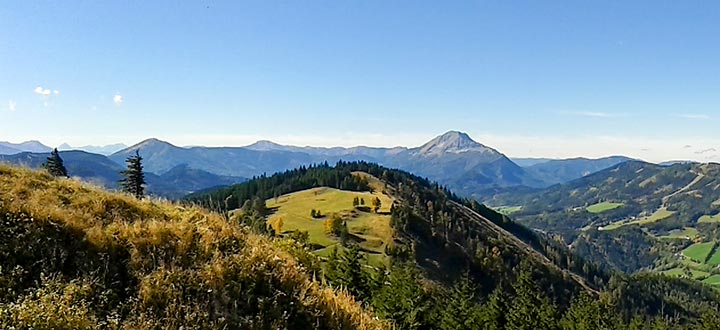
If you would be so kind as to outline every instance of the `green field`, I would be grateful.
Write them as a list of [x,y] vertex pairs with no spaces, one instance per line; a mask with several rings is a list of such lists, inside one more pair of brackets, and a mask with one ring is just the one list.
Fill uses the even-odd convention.
[[707,263],[708,264],[714,266],[720,265],[720,248],[716,248],[713,254],[709,259]]
[[698,220],[698,223],[707,223],[720,222],[720,213],[717,214],[713,216],[709,215],[705,215],[701,216]]
[[497,207],[493,207],[494,210],[505,215],[510,215],[514,213],[519,212],[522,208],[522,206],[499,206]]
[[711,251],[714,245],[714,242],[708,242],[704,243],[696,243],[683,250],[683,255],[697,262],[704,263],[708,255]]
[[[384,250],[387,243],[392,241],[394,232],[390,225],[390,208],[393,202],[392,197],[382,193],[382,187],[376,182],[369,180],[374,192],[359,192],[347,191],[324,187],[305,190],[266,200],[266,206],[274,212],[268,217],[268,223],[275,227],[282,221],[281,232],[286,233],[296,230],[307,231],[309,235],[309,243],[316,247],[315,253],[325,257],[335,245],[339,246],[339,240],[335,237],[328,236],[325,232],[324,223],[331,215],[336,214],[346,219],[349,233],[356,239],[363,250],[367,252],[368,260],[375,264],[384,260]],[[363,198],[366,206],[370,206],[371,200],[377,197],[381,200],[381,207],[378,213],[353,207],[353,201],[355,197]],[[324,217],[316,219],[311,217],[310,213],[312,209],[320,210]]]
[[649,216],[630,221],[624,220],[613,223],[607,226],[603,227],[603,230],[613,230],[621,227],[627,225],[635,225],[633,224],[641,225],[655,222],[669,217],[675,213],[673,211],[669,211],[665,208],[660,208],[653,213]]
[[[676,277],[685,277],[685,270],[682,268],[674,268],[669,270],[663,271],[664,274],[669,276]],[[691,277],[693,279],[699,279],[706,278],[710,276],[710,274],[706,272],[694,269],[690,269]]]
[[676,239],[681,238],[688,239],[692,239],[696,238],[698,234],[698,230],[696,228],[690,227],[686,227],[682,230],[676,230],[672,231],[667,235],[657,237],[660,239]]
[[713,275],[703,280],[703,283],[709,284],[711,285],[720,286],[720,275]]
[[586,210],[591,213],[599,213],[614,209],[620,207],[624,205],[624,203],[602,202],[600,203],[594,204],[587,207]]

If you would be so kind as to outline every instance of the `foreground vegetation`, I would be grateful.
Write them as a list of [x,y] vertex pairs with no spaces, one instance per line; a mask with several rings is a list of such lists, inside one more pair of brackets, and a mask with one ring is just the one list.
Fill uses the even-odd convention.
[[0,165],[0,325],[2,329],[365,329],[385,329],[387,324],[376,320],[346,293],[334,291],[312,280],[311,273],[279,243],[252,233],[243,225],[228,222],[224,217],[198,208],[146,200],[140,201],[129,195],[110,193],[68,179],[52,177],[48,174]]
[[[332,249],[324,260],[312,253],[308,237],[295,230],[279,236],[266,221],[270,213],[262,199],[248,195],[235,220],[196,207],[134,198],[130,195],[109,193],[69,179],[0,165],[0,329],[517,329],[718,329],[717,293],[706,287],[651,274],[608,276],[596,290],[582,285],[519,240],[509,231],[543,243],[499,214],[460,199],[440,187],[406,173],[388,170],[368,163],[341,164],[338,170],[325,166],[311,170],[315,175],[331,177],[341,172],[337,182],[361,182],[369,189],[378,190],[371,177],[384,178],[382,189],[395,199],[389,210],[395,245],[384,250],[391,262],[388,267],[370,265],[358,244],[348,240],[343,249]],[[439,276],[420,261],[430,260],[449,276]],[[470,217],[470,207],[492,218]],[[553,251],[565,260],[575,260],[557,250]],[[307,170],[292,175],[307,178]],[[368,190],[347,193],[365,196]],[[570,291],[567,301],[558,298]],[[457,259],[471,252],[471,258]]]

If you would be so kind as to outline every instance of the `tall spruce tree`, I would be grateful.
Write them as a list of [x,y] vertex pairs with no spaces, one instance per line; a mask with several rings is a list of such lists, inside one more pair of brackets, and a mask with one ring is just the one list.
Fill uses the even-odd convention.
[[143,171],[142,158],[139,154],[139,150],[136,150],[135,155],[129,156],[126,160],[127,166],[127,170],[120,172],[125,177],[119,181],[123,191],[131,194],[140,200],[144,195],[144,191],[145,177]]
[[57,149],[55,147],[50,155],[46,160],[46,161],[42,166],[47,169],[50,174],[56,177],[67,177],[67,171]]
[[449,295],[443,300],[439,326],[441,330],[471,330],[483,328],[483,320],[482,311],[476,300],[476,289],[466,273],[451,289]]

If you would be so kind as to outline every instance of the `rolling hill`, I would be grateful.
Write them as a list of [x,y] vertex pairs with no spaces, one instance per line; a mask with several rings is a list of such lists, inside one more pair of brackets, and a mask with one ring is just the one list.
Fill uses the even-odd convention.
[[139,201],[127,195],[109,193],[70,179],[53,178],[46,174],[0,165],[0,278],[0,329],[96,329],[111,328],[136,329],[389,329],[389,325],[362,308],[346,293],[334,290],[313,279],[313,275],[286,249],[272,240],[248,232],[245,228],[218,215],[193,207],[147,200]]

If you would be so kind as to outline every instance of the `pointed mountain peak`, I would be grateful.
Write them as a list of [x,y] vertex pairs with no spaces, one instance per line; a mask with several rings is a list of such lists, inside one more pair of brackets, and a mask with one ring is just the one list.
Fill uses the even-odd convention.
[[132,148],[139,147],[156,146],[170,146],[175,147],[175,146],[168,142],[160,140],[156,138],[150,138],[143,141],[142,141],[134,146],[129,147]]
[[258,141],[245,147],[245,148],[253,150],[261,151],[276,150],[283,150],[287,149],[287,147],[271,141],[267,140],[260,140]]
[[137,149],[145,150],[145,152],[155,153],[161,150],[170,148],[175,149],[180,149],[180,147],[175,146],[168,142],[160,140],[156,138],[149,138],[129,147],[118,151],[113,154],[123,154],[134,153]]
[[498,152],[473,140],[466,133],[457,131],[449,131],[433,139],[420,147],[418,153],[425,155],[438,155],[446,153],[454,153],[473,152],[490,153],[494,154]]

